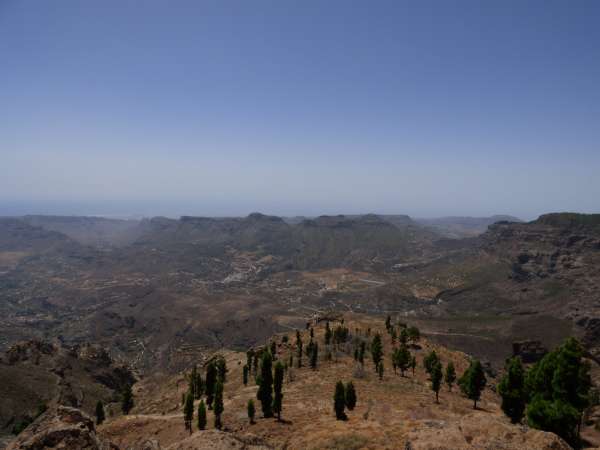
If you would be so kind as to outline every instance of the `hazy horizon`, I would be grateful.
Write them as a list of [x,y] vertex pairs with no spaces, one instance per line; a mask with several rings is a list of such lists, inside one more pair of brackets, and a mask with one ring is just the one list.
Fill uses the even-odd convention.
[[527,220],[552,211],[599,212],[600,184],[600,3],[592,1],[420,2],[242,2],[184,1],[173,3],[120,1],[84,2],[69,0],[27,2],[0,0],[0,185],[0,215],[44,214],[122,216],[243,216],[255,211],[282,216],[336,214],[406,214],[416,218],[508,214]]

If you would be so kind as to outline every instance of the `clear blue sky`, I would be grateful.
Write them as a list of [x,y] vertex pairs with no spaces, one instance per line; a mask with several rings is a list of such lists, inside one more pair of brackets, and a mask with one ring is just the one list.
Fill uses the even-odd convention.
[[566,210],[590,212],[600,210],[600,2],[596,1],[318,1],[132,1],[0,0],[0,214],[41,213],[74,214],[162,214],[235,215],[258,211],[276,214],[362,213],[406,213],[414,216],[512,214],[526,218],[550,211]]

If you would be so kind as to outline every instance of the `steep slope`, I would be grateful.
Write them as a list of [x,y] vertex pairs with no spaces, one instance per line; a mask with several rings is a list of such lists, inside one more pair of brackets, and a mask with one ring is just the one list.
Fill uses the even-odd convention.
[[[324,345],[324,323],[315,327],[315,339],[320,347],[320,356],[316,370],[310,369],[305,355],[303,368],[289,368],[284,383],[282,421],[260,418],[260,403],[256,399],[257,388],[252,381],[245,387],[242,382],[242,368],[246,361],[246,353],[223,351],[229,370],[225,387],[224,432],[246,445],[259,445],[270,448],[307,449],[395,449],[399,448],[452,450],[489,448],[522,449],[567,449],[571,448],[554,435],[510,424],[499,409],[499,398],[492,388],[496,380],[488,378],[490,388],[485,388],[479,410],[472,410],[472,402],[462,396],[456,387],[450,393],[444,385],[438,405],[422,364],[422,357],[434,348],[445,365],[452,360],[460,376],[469,363],[466,354],[454,352],[423,339],[410,349],[419,363],[414,375],[409,371],[404,377],[393,372],[390,357],[393,345],[380,320],[351,314],[345,318],[345,324],[351,331],[348,341],[335,348]],[[194,432],[190,435],[184,428],[180,398],[187,388],[185,375],[149,377],[135,386],[136,407],[130,416],[111,419],[99,428],[99,435],[122,447],[138,448],[151,436],[156,446],[170,449],[201,448],[223,434],[212,431],[213,416],[209,410],[207,431],[198,431],[194,421]],[[356,343],[365,340],[369,327],[372,333],[381,332],[384,343],[384,359],[386,370],[382,381],[378,377],[367,354],[364,370],[352,357]],[[355,410],[347,411],[348,421],[337,421],[333,412],[333,391],[337,380],[355,383],[358,400]],[[290,353],[295,353],[295,333],[289,333],[285,343],[282,335],[276,336],[278,358],[288,362]],[[246,418],[246,404],[249,399],[255,399],[257,411],[257,422],[251,425]],[[307,330],[301,335],[305,344],[310,340]],[[328,349],[333,352],[331,360],[326,357]]]
[[[453,269],[461,277],[457,285],[436,295],[439,304],[430,311],[442,320],[444,316],[453,322],[452,329],[454,333],[473,333],[473,328],[479,327],[478,334],[496,342],[499,348],[509,349],[512,341],[528,339],[540,339],[546,347],[553,347],[568,335],[576,335],[582,338],[592,354],[598,356],[600,349],[600,307],[597,299],[600,288],[600,235],[592,217],[582,215],[575,219],[571,216],[551,215],[529,223],[496,223],[479,238],[476,249],[454,264]],[[439,274],[451,268],[440,266],[435,269]]]
[[114,362],[105,350],[97,346],[87,345],[68,347],[56,342],[52,343],[34,340],[14,344],[0,359],[0,430],[0,434],[7,434],[25,425],[45,409],[61,405],[80,408],[89,414],[93,413],[98,400],[102,400],[107,406],[112,402],[118,401],[119,395],[125,386],[134,383],[133,373],[125,366]]

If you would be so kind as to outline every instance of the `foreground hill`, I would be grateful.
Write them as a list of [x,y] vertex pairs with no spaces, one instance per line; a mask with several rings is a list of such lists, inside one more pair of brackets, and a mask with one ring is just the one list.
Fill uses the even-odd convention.
[[[414,375],[410,370],[403,376],[393,373],[390,356],[394,345],[379,319],[353,315],[346,317],[344,324],[351,332],[347,342],[334,347],[324,345],[324,322],[314,327],[315,339],[321,350],[316,369],[308,367],[306,355],[303,367],[288,369],[284,380],[282,421],[261,418],[260,403],[256,399],[257,388],[252,379],[246,387],[242,382],[242,368],[247,358],[245,353],[221,350],[229,369],[224,391],[223,431],[213,430],[213,413],[208,411],[208,430],[198,431],[195,420],[191,435],[185,428],[182,414],[181,397],[187,388],[189,372],[171,376],[158,374],[147,377],[134,386],[135,406],[130,415],[109,417],[97,430],[89,430],[90,439],[122,449],[295,449],[427,449],[450,450],[492,448],[515,449],[566,450],[571,448],[555,435],[512,424],[500,412],[498,395],[494,392],[496,380],[488,374],[488,387],[484,390],[478,409],[474,411],[472,402],[460,394],[456,386],[450,392],[446,386],[442,388],[438,405],[423,366],[423,357],[432,350],[436,351],[445,367],[452,360],[459,375],[468,367],[468,355],[450,350],[423,339],[410,347],[418,362]],[[363,369],[352,356],[354,346],[364,340],[370,328],[371,335],[378,332],[383,336],[385,372],[381,380],[376,373],[368,354]],[[337,421],[333,412],[333,391],[337,380],[353,382],[357,395],[356,408],[347,412],[348,420]],[[27,430],[11,448],[31,449],[25,443],[42,439],[50,425],[58,427],[52,411],[39,420],[40,424]],[[277,358],[287,362],[291,353],[296,353],[294,333],[275,335]],[[246,416],[246,406],[249,399],[256,400],[257,423],[250,424]],[[310,339],[308,331],[303,331],[300,335],[306,344]],[[58,411],[60,417],[67,413]]]

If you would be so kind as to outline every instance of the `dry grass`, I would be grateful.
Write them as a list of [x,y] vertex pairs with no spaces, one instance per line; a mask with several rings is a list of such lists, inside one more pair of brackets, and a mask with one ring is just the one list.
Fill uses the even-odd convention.
[[[384,337],[386,372],[382,381],[378,379],[370,359],[365,365],[365,377],[353,378],[356,363],[351,355],[345,355],[334,361],[321,360],[317,371],[307,367],[292,369],[294,382],[284,384],[283,421],[261,418],[260,403],[256,401],[258,420],[251,426],[246,417],[246,405],[249,398],[255,399],[257,387],[253,383],[244,387],[242,383],[242,368],[246,358],[245,353],[225,352],[229,371],[225,392],[225,410],[223,422],[227,430],[239,435],[255,435],[276,448],[299,449],[403,449],[411,432],[425,428],[440,429],[459,422],[463,416],[472,414],[481,422],[493,418],[503,426],[512,427],[502,416],[497,395],[487,388],[482,396],[481,409],[473,411],[472,402],[461,395],[456,387],[450,393],[445,386],[440,393],[440,404],[435,404],[435,398],[422,365],[422,357],[434,348],[445,365],[452,360],[459,376],[468,367],[467,356],[421,340],[421,350],[416,351],[418,367],[414,376],[409,372],[405,378],[393,373],[390,359],[392,344],[379,319],[354,316],[345,321],[350,330],[371,328],[380,331]],[[144,416],[126,421],[119,419],[101,426],[101,433],[123,445],[130,445],[153,434],[165,447],[186,436],[181,415],[181,392],[185,388],[181,376],[161,381],[157,379],[143,381],[137,390],[147,396],[161,399],[159,403],[140,401],[134,412],[144,412]],[[358,401],[355,410],[347,412],[349,420],[337,421],[333,412],[333,393],[336,380],[353,381],[357,392]],[[289,343],[278,345],[278,355],[286,361],[295,339],[290,332]],[[315,331],[316,338],[322,345],[325,326],[320,325]],[[303,331],[303,341],[308,342],[308,331]],[[209,427],[212,427],[213,415],[209,413]],[[155,410],[158,404],[162,405],[159,411]]]

